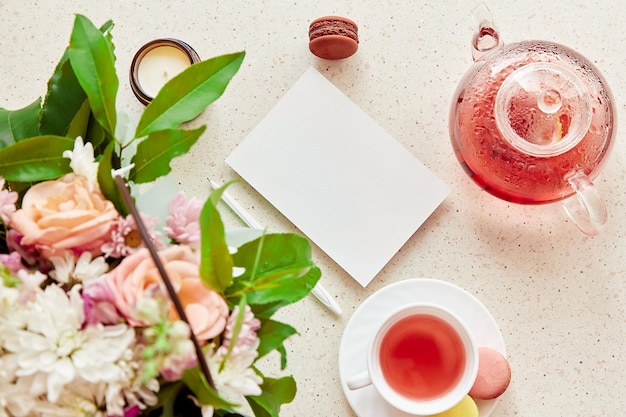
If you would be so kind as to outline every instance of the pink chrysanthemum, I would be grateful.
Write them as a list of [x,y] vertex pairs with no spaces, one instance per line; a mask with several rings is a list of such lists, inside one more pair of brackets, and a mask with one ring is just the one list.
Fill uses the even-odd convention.
[[201,201],[194,197],[187,200],[184,191],[179,191],[168,206],[169,214],[166,220],[166,225],[164,229],[168,237],[179,243],[188,245],[194,249],[199,248],[200,238],[200,232],[199,217],[202,209],[202,205]]
[[[232,348],[232,355],[238,355],[241,351],[245,351],[255,349],[258,338],[257,333],[261,325],[260,320],[256,318],[248,305],[245,305],[244,318],[236,340],[235,344]],[[237,305],[233,311],[228,320],[224,334],[224,338],[223,343],[218,350],[218,354],[224,354],[231,348],[230,345],[233,338],[233,333],[238,314],[239,314],[239,308]]]
[[[125,218],[119,217],[111,232],[110,241],[104,244],[101,249],[105,257],[118,258],[125,257],[135,252],[139,249],[145,246],[139,230],[133,216],[129,215]],[[149,233],[152,243],[158,248],[164,247],[161,237],[161,233],[154,230],[160,220],[145,214],[141,214],[141,219]]]
[[12,252],[9,254],[0,254],[0,264],[5,266],[11,273],[15,274],[24,267],[22,264],[22,258],[18,252]]
[[16,211],[16,204],[18,197],[18,193],[14,192],[4,189],[5,179],[0,177],[0,218],[5,225],[9,223],[11,214]]
[[86,281],[83,285],[82,298],[86,324],[93,325],[100,323],[105,324],[115,324],[121,322],[121,317],[114,304],[115,296],[107,284],[105,280],[101,278]]

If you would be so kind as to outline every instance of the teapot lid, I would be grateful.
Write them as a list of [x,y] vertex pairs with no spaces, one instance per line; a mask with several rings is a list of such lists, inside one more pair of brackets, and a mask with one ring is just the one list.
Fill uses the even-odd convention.
[[583,81],[570,69],[562,65],[550,62],[536,62],[518,68],[509,75],[502,84],[496,96],[495,107],[495,115],[498,128],[509,143],[522,152],[539,157],[548,157],[561,154],[576,146],[588,131],[592,117],[592,109],[590,95]]

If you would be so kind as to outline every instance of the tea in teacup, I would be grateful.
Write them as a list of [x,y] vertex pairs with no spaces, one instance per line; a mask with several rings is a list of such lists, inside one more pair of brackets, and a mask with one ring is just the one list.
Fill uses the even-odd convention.
[[349,389],[357,389],[373,384],[376,389],[387,402],[396,408],[410,414],[427,415],[437,414],[451,408],[467,395],[475,380],[478,368],[478,349],[470,332],[461,320],[452,312],[441,306],[428,303],[416,303],[401,307],[382,320],[373,331],[372,341],[369,345],[366,360],[368,370],[348,378],[346,382]]
[[415,314],[401,319],[390,327],[382,338],[379,350],[379,360],[382,373],[389,386],[398,393],[412,399],[419,400],[430,400],[442,396],[454,388],[458,383],[463,375],[466,362],[466,352],[460,336],[452,326],[440,318],[429,314]]

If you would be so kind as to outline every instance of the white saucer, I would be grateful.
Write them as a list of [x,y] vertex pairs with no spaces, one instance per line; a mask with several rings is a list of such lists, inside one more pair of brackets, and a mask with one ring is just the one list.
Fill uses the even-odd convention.
[[[386,314],[400,305],[420,301],[425,301],[437,303],[450,309],[462,319],[472,332],[478,345],[490,347],[506,356],[504,340],[496,322],[484,305],[470,293],[448,282],[431,279],[422,278],[401,281],[383,288],[370,296],[358,307],[347,323],[339,348],[339,370],[342,387],[349,403],[356,414],[360,417],[407,417],[412,416],[389,405],[371,385],[357,390],[349,390],[345,382],[348,377],[366,370],[366,351],[372,331]],[[496,406],[498,399],[476,401],[480,417],[489,417]]]

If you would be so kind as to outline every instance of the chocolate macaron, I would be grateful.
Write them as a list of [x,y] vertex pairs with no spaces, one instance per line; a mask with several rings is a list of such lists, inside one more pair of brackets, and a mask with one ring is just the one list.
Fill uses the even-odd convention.
[[325,16],[314,20],[310,23],[309,30],[309,48],[312,53],[320,58],[332,60],[337,60],[347,58],[353,55],[357,51],[359,42],[358,35],[358,28],[355,22],[349,19],[338,16]]

